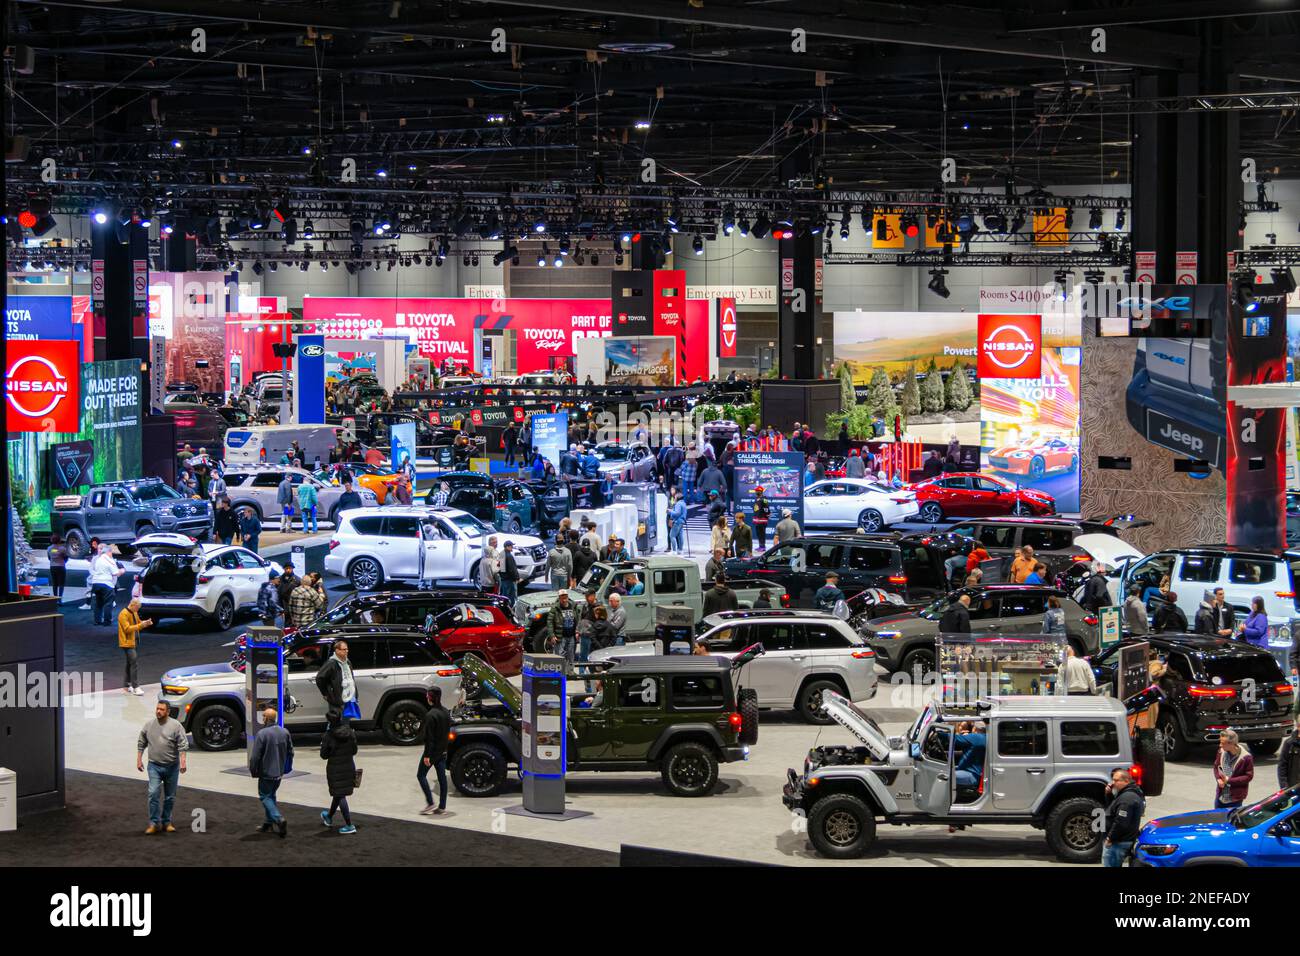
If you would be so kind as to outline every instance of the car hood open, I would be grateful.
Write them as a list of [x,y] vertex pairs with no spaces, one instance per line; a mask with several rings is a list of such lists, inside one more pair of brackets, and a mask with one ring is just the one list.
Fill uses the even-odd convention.
[[523,704],[521,692],[489,664],[472,654],[465,656],[460,663],[461,669],[470,673],[477,682],[482,692],[486,692],[499,701],[515,716],[523,716]]
[[865,745],[876,760],[883,761],[887,760],[891,751],[887,737],[877,723],[840,694],[828,690],[823,692],[822,710]]

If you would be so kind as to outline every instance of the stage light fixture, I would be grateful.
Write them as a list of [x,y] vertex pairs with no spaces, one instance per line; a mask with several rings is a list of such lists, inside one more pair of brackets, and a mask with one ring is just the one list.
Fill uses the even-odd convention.
[[312,220],[308,219],[305,223],[301,233],[302,237],[307,240],[313,239],[315,235],[314,230],[314,226]]
[[594,266],[599,265],[599,254],[594,251],[590,255],[590,264]]
[[694,254],[698,256],[703,254],[704,248],[704,243],[702,237],[696,233],[692,240],[692,249]]
[[351,241],[355,245],[360,243],[365,233],[365,228],[361,221],[357,220],[351,220],[349,224],[349,229]]
[[95,223],[101,225],[107,223],[109,217],[107,212],[102,209],[95,209],[92,214],[92,217]]
[[546,267],[549,257],[549,248],[547,243],[543,243],[542,251],[539,254],[537,258],[537,265],[540,269]]
[[269,263],[269,267],[270,271],[274,272],[278,270],[278,262],[275,260],[271,260]]
[[927,288],[933,293],[944,299],[950,298],[951,292],[947,287],[944,277],[948,274],[946,270],[942,269],[932,269],[930,272],[930,279],[928,283]]
[[533,232],[540,234],[547,232],[547,225],[544,219],[539,218],[533,222]]
[[1279,291],[1284,294],[1289,295],[1295,291],[1297,287],[1296,281],[1294,275],[1289,267],[1279,267],[1271,270],[1271,276],[1273,283],[1279,287]]
[[771,224],[766,212],[760,211],[754,220],[751,231],[753,238],[758,239],[762,239],[766,237],[770,230]]
[[564,258],[560,255],[556,255],[552,263],[555,268],[561,268],[564,263]]
[[1251,313],[1257,311],[1259,305],[1254,288],[1254,278],[1253,273],[1246,273],[1235,277],[1234,282],[1234,296],[1236,303],[1244,312]]
[[264,271],[263,263],[259,260],[255,260],[252,267],[252,270],[255,275],[261,276]]
[[1089,219],[1089,229],[1093,231],[1101,230],[1103,223],[1103,217],[1102,210],[1098,207],[1094,207],[1090,210]]
[[904,235],[910,238],[916,238],[919,234],[919,225],[917,216],[912,213],[906,213],[901,218],[901,227]]
[[984,230],[990,233],[1005,233],[1007,230],[1007,221],[1005,215],[999,212],[986,214],[983,218]]
[[1116,212],[1115,228],[1117,231],[1124,229],[1126,221],[1126,210],[1122,208]]
[[888,240],[889,227],[887,219],[884,215],[875,221],[875,237],[877,241],[883,242]]

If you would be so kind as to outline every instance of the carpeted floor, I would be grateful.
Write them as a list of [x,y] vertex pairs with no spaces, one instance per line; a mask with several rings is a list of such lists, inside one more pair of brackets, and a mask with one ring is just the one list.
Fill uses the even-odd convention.
[[[147,823],[146,782],[76,771],[67,772],[68,806],[63,810],[27,817],[16,832],[0,834],[0,866],[276,866],[618,866],[618,854],[565,845],[415,822],[353,814],[358,833],[345,836],[321,826],[319,808],[280,804],[289,825],[288,838],[254,832],[264,815],[251,789],[248,797],[180,788],[174,817],[177,833],[145,837]],[[203,808],[207,832],[191,832],[193,809]]]

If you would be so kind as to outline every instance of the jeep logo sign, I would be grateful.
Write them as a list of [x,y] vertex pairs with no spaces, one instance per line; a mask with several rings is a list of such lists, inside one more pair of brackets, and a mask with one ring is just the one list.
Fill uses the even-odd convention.
[[1173,444],[1184,447],[1199,458],[1206,448],[1204,440],[1184,431],[1179,430],[1171,424],[1167,424],[1157,433]]
[[1153,443],[1188,457],[1207,461],[1213,467],[1221,467],[1220,458],[1222,443],[1222,437],[1195,426],[1178,421],[1148,408],[1147,417],[1146,438]]
[[301,354],[303,357],[316,358],[323,356],[325,352],[324,346],[317,344],[312,344],[302,347]]
[[978,374],[980,378],[1019,378],[1036,379],[1041,377],[1041,317],[1037,315],[982,315],[978,316]]

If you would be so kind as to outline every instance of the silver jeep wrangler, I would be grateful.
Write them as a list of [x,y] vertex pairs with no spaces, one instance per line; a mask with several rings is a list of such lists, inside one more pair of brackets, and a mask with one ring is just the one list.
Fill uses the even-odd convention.
[[975,713],[949,714],[931,704],[914,722],[904,737],[887,737],[872,718],[839,695],[828,691],[824,693],[823,710],[861,742],[861,746],[822,746],[810,750],[801,775],[791,768],[782,796],[786,808],[806,816],[809,838],[820,855],[833,858],[852,858],[864,855],[875,841],[877,820],[894,825],[934,824],[965,827],[976,823],[1022,824],[1045,830],[1048,844],[1063,862],[1097,862],[1103,849],[1105,789],[1115,768],[1130,769],[1140,784],[1141,767],[1135,765],[1125,706],[1113,698],[1070,696],[990,696],[979,700]]

